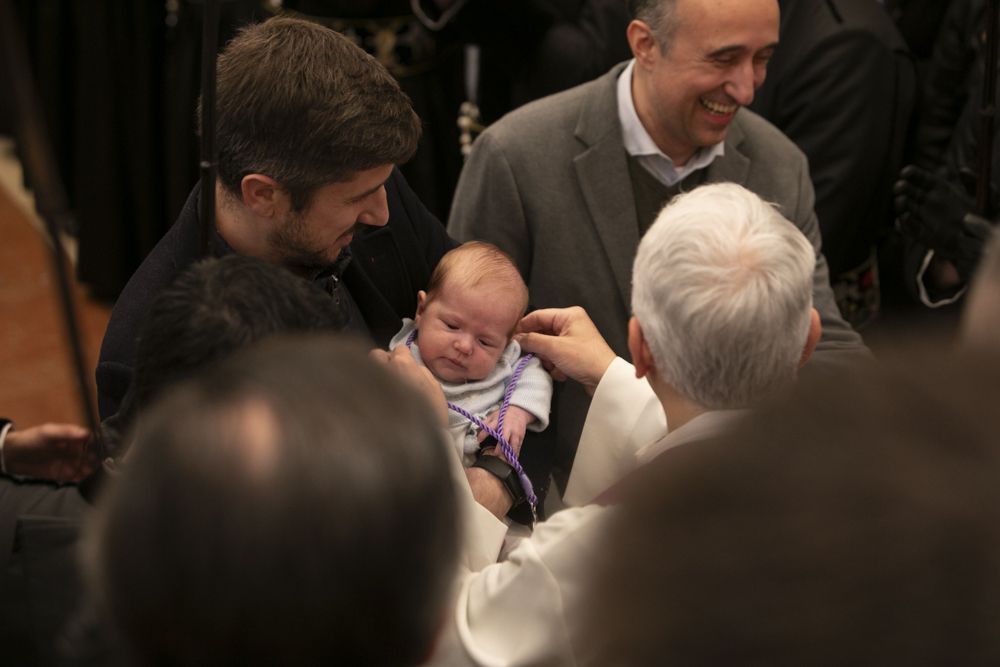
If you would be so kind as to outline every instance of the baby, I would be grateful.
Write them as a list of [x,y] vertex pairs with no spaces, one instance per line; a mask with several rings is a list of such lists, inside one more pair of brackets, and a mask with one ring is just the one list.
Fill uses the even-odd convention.
[[[448,401],[463,408],[494,428],[505,392],[521,356],[519,344],[511,339],[515,328],[527,308],[528,289],[510,258],[492,244],[469,242],[447,253],[433,272],[427,291],[418,291],[418,307],[415,320],[404,319],[404,326],[390,342],[390,350],[409,341],[412,334],[417,331],[410,348],[416,361],[426,366],[439,381]],[[517,381],[504,420],[503,434],[515,452],[519,452],[526,428],[540,432],[548,425],[553,380],[537,359],[531,359]],[[479,448],[479,428],[457,412],[449,411],[449,426],[466,466],[471,465]]]

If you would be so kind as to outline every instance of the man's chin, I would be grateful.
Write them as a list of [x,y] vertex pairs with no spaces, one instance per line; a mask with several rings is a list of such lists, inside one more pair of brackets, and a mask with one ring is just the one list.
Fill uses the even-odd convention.
[[727,134],[732,122],[735,118],[735,114],[725,117],[714,117],[708,118],[708,114],[706,114],[706,120],[699,132],[698,143],[701,147],[709,147],[725,140]]

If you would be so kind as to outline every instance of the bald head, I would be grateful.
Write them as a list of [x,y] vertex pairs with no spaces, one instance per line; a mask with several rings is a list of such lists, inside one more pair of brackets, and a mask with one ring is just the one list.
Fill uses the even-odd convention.
[[1000,350],[1000,273],[1000,234],[995,233],[984,251],[964,308],[961,335],[962,340],[965,345],[972,347]]

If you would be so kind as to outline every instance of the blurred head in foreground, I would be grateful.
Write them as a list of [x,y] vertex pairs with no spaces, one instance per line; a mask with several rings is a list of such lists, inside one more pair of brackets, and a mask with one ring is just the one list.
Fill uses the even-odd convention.
[[878,665],[999,664],[1000,655],[1000,429],[998,365],[996,353],[871,369],[832,383],[804,382],[791,400],[759,409],[730,436],[669,452],[649,467],[626,507],[626,517],[608,537],[614,556],[596,579],[588,636],[594,637],[597,664],[657,664]]
[[85,555],[98,602],[131,660],[143,664],[294,664],[317,663],[418,665],[429,653],[442,620],[457,551],[456,502],[440,428],[425,401],[368,359],[361,348],[329,337],[277,337],[230,356],[206,372],[175,387],[147,413],[133,436],[129,456],[90,527]]

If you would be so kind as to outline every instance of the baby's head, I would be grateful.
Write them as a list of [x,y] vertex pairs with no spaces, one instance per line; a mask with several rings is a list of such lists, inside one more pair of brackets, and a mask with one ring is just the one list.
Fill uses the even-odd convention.
[[418,292],[418,307],[416,315],[417,341],[423,362],[439,380],[450,382],[485,379],[497,364],[527,306],[528,289],[509,256],[491,244],[480,242],[468,242],[444,255],[432,275],[427,291]]

